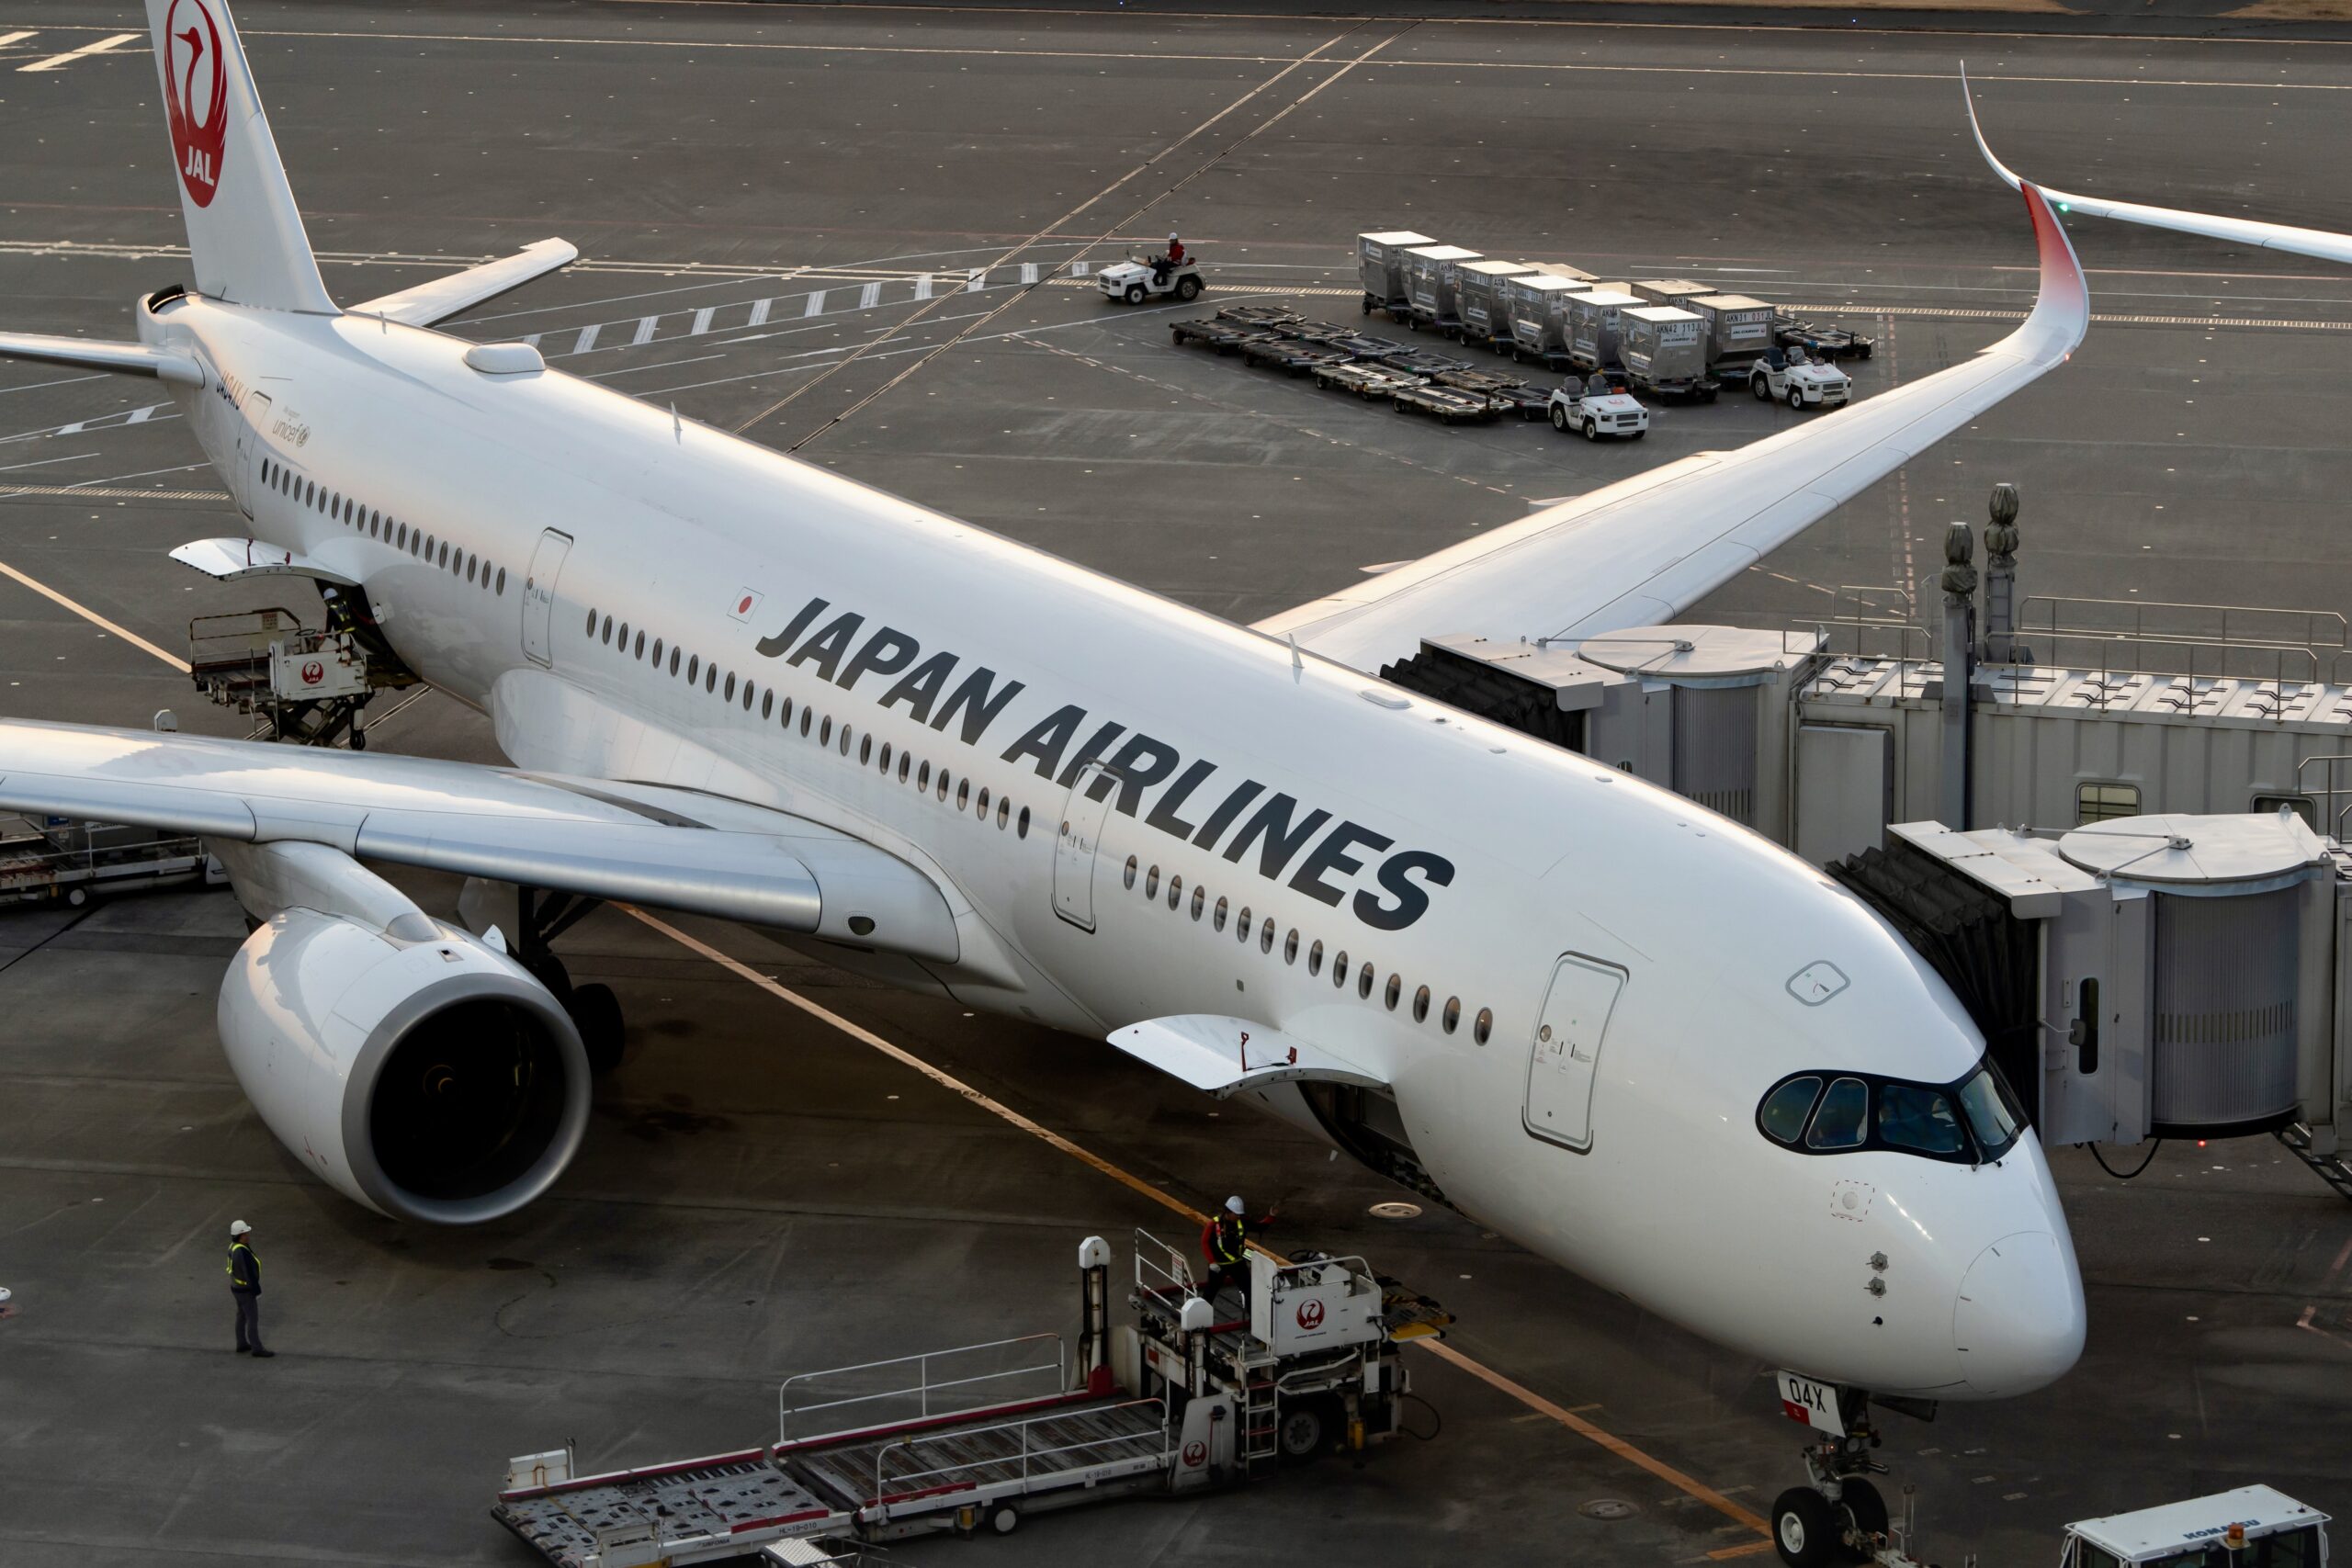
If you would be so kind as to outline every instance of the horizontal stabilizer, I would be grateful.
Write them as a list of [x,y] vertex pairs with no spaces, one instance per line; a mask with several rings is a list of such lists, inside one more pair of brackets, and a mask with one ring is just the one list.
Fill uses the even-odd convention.
[[430,326],[571,263],[579,254],[577,247],[560,239],[551,238],[534,243],[519,252],[352,307],[356,313],[376,315],[412,326]]
[[1134,1057],[1220,1099],[1242,1090],[1282,1082],[1310,1079],[1383,1088],[1385,1081],[1328,1050],[1247,1019],[1216,1015],[1174,1015],[1121,1028],[1108,1036],[1109,1042]]
[[309,578],[345,587],[356,586],[356,580],[316,563],[306,556],[249,538],[221,537],[191,542],[171,551],[172,559],[218,580],[232,581],[268,576],[287,576]]
[[193,359],[141,343],[99,341],[44,334],[0,333],[0,358],[16,358],[98,370],[154,377],[175,384],[199,388],[203,383],[202,373]]

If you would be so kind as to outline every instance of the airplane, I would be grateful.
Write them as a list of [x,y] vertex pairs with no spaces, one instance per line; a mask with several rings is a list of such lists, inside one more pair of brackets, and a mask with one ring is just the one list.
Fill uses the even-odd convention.
[[[507,766],[24,720],[0,721],[0,807],[203,834],[255,926],[225,975],[217,1016],[225,1055],[266,1124],[320,1179],[386,1216],[462,1224],[511,1213],[555,1183],[582,1138],[593,1069],[620,1033],[611,992],[571,985],[549,942],[586,907],[610,900],[741,922],[862,975],[1098,1039],[1204,1091],[1243,1099],[1692,1333],[1861,1398],[1989,1400],[2041,1388],[2077,1360],[2086,1307],[2070,1235],[2041,1150],[1955,995],[1885,922],[1815,868],[1686,799],[1382,680],[1430,632],[1568,638],[1667,620],[1895,468],[2071,356],[2088,322],[2085,276],[2045,198],[2024,187],[2041,291],[2024,324],[1970,359],[1736,452],[1702,453],[1562,502],[1249,627],[1219,619],[548,367],[528,344],[471,344],[434,324],[571,258],[560,241],[344,310],[327,296],[224,0],[147,0],[195,279],[135,301],[136,341],[0,334],[0,355],[154,377],[182,409],[250,534],[184,546],[175,558],[220,577],[306,575],[373,649],[488,716]],[[466,877],[458,920],[424,910],[369,862]]]
[[[2352,235],[2061,192],[2043,186],[2042,194],[2064,212],[2084,214],[2342,263],[2352,263]],[[1981,129],[1963,63],[1960,77],[1972,133],[1982,156],[1996,175],[2014,190],[2023,190],[2025,182],[1994,154]]]

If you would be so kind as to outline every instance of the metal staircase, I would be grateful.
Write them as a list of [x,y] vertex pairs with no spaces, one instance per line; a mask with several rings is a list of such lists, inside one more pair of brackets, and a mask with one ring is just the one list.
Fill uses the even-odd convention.
[[2275,1131],[2275,1135],[2287,1150],[2316,1174],[2341,1196],[2352,1201],[2352,1165],[2348,1167],[2341,1154],[2322,1154],[2314,1150],[2312,1130],[2308,1125],[2296,1122]]

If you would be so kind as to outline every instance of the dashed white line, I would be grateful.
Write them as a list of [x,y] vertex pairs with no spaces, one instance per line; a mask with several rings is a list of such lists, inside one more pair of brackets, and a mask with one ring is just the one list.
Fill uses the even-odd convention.
[[[19,73],[59,71],[75,60],[109,52],[125,43],[141,39],[145,35],[135,32],[112,35],[79,48],[17,67]],[[19,33],[18,37],[32,36]]]

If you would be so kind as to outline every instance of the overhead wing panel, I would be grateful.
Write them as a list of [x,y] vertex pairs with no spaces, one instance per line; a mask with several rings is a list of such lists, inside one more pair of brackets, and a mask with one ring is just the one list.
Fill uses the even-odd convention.
[[465,763],[183,735],[0,719],[0,809],[126,823],[244,842],[301,841],[323,843],[364,858],[714,917],[951,964],[961,953],[954,915],[943,890],[925,872],[853,835],[767,808],[673,788],[533,775]]
[[1498,640],[1575,637],[1669,619],[1927,447],[2066,359],[2081,340],[2088,321],[2086,285],[2072,247],[2039,190],[2027,184],[2023,194],[2040,254],[2040,299],[2020,328],[1966,361],[1731,453],[1702,453],[1552,507],[1258,624],[1257,628],[1368,672],[1414,653],[1425,635],[1470,632]]

